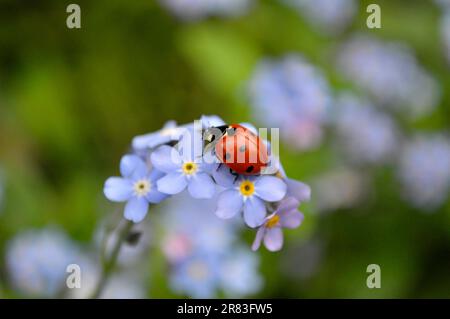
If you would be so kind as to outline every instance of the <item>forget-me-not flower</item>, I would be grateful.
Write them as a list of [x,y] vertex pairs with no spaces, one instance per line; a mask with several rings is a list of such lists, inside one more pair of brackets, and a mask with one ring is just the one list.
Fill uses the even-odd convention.
[[13,287],[23,294],[28,296],[55,297],[58,292],[65,286],[67,274],[66,269],[69,264],[82,264],[82,259],[79,248],[63,231],[57,228],[50,227],[45,229],[35,230],[28,230],[18,233],[12,240],[8,242],[6,249],[6,268],[9,279]]
[[[229,187],[219,194],[216,213],[217,216],[224,219],[231,218],[243,211],[244,220],[247,225],[254,228],[262,224],[266,215],[266,202],[275,202],[279,201],[286,195],[287,187],[281,178],[265,175],[259,176],[239,176],[234,183],[231,184],[228,182],[222,186]],[[227,174],[225,169],[222,174]],[[229,179],[227,176],[224,180]]]
[[258,229],[252,248],[253,250],[257,250],[263,241],[266,248],[270,251],[277,251],[281,249],[283,245],[283,237],[282,228],[297,228],[301,223],[304,215],[297,210],[299,203],[294,197],[288,197],[282,201],[274,213],[268,216],[265,220],[263,225]]
[[207,254],[199,252],[175,265],[174,271],[171,275],[170,282],[172,288],[179,293],[183,293],[192,298],[211,298],[215,296],[220,283],[220,259],[218,254]]
[[385,42],[366,35],[359,34],[349,39],[341,48],[337,58],[339,71],[349,80],[362,89],[366,90],[377,103],[386,108],[398,111],[404,116],[405,114],[415,118],[428,114],[437,106],[441,96],[441,88],[433,76],[420,65],[412,49],[400,43],[392,42]]
[[283,128],[280,132],[280,136],[286,141],[288,145],[296,149],[310,149],[318,146],[321,141],[323,133],[323,126],[326,121],[327,113],[330,108],[332,99],[328,83],[321,71],[300,55],[290,54],[278,60],[264,59],[257,66],[249,82],[249,97],[256,117],[260,122],[269,127]]
[[120,169],[122,177],[111,177],[106,180],[104,188],[104,195],[110,200],[116,202],[126,202],[124,213],[125,218],[137,223],[143,220],[148,211],[149,203],[158,203],[165,199],[167,195],[158,191],[156,184],[157,180],[164,174],[155,169],[149,170],[148,166],[141,158],[136,155],[126,155],[121,158]]
[[440,134],[421,134],[406,142],[401,151],[399,158],[398,175],[403,194],[406,200],[415,207],[428,211],[432,211],[442,205],[449,196],[450,186],[450,139],[448,135]]
[[194,154],[188,150],[180,151],[173,147],[163,145],[154,151],[151,155],[151,161],[155,168],[167,174],[157,182],[158,191],[171,195],[178,194],[187,188],[192,197],[197,198],[210,198],[214,195],[216,186],[212,178],[209,174],[206,164],[196,159]]

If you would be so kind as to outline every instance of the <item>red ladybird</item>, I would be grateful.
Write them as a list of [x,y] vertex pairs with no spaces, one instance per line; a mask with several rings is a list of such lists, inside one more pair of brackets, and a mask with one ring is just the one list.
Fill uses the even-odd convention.
[[218,159],[222,163],[238,174],[247,175],[255,175],[260,174],[262,169],[268,165],[268,151],[266,146],[258,136],[248,129],[238,124],[232,124],[228,126],[222,127],[223,134],[215,145],[215,152]]

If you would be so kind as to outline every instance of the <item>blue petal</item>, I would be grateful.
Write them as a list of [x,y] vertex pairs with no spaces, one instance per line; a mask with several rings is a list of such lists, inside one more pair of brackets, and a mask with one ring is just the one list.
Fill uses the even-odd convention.
[[274,252],[274,251],[278,251],[282,248],[283,244],[283,235],[282,231],[280,227],[272,227],[274,228],[267,229],[265,233],[264,240],[264,244],[268,250]]
[[162,172],[154,168],[153,168],[151,172],[148,175],[148,179],[153,183],[154,183],[159,179],[165,175],[166,174]]
[[139,157],[135,155],[126,155],[122,157],[120,164],[120,171],[122,175],[123,176],[127,178],[138,179],[144,177],[147,173],[148,169],[147,166],[143,160]]
[[248,226],[254,228],[259,226],[263,224],[265,219],[266,214],[266,210],[265,203],[260,199],[254,196],[247,199],[244,205],[244,220]]
[[286,178],[285,181],[288,187],[287,194],[294,197],[299,201],[301,202],[305,201],[309,201],[311,196],[311,190],[309,186],[305,184],[298,181],[292,179]]
[[219,168],[214,171],[213,172],[213,177],[217,184],[221,186],[229,188],[230,187],[232,187],[236,178],[235,176],[231,174],[230,170],[225,164],[221,164]]
[[286,195],[287,187],[283,180],[279,178],[272,176],[262,176],[255,181],[255,189],[256,195],[266,201],[271,202],[278,201],[282,199]]
[[141,222],[145,217],[147,213],[149,204],[146,198],[144,197],[132,197],[128,202],[125,207],[124,213],[124,217],[128,220],[132,221],[136,223]]
[[132,140],[132,145],[133,149],[138,150],[144,150],[148,148],[153,148],[159,145],[167,143],[172,139],[169,135],[161,135],[160,132],[156,132],[154,133],[153,133],[137,136]]
[[156,149],[151,155],[151,161],[155,168],[163,172],[168,173],[172,172],[180,168],[182,162],[178,152],[175,148],[165,145],[163,145]]
[[232,218],[242,210],[243,203],[243,199],[237,190],[232,189],[226,190],[221,193],[218,198],[218,205],[217,209],[215,213],[219,218],[225,219]]
[[208,174],[204,173],[197,173],[191,177],[191,180],[189,181],[188,190],[191,196],[195,198],[203,199],[212,198],[215,193],[215,185],[212,179]]
[[120,177],[111,177],[106,180],[104,187],[104,193],[107,198],[112,201],[119,202],[127,201],[132,195],[133,191],[132,185],[131,181]]
[[251,247],[252,250],[254,251],[258,250],[264,237],[266,229],[266,227],[262,226],[261,226],[258,230],[255,237],[254,241]]
[[160,192],[172,195],[177,194],[184,190],[186,188],[187,184],[186,178],[182,173],[176,172],[172,172],[163,177],[157,181],[157,187]]
[[202,157],[203,149],[203,136],[201,131],[198,131],[193,128],[191,129],[186,129],[183,133],[178,144],[178,148],[180,156],[183,162],[188,162],[193,161],[197,162]]
[[157,204],[158,203],[159,203],[168,197],[169,197],[169,195],[162,193],[155,189],[156,190],[151,190],[146,196],[147,200],[151,203]]
[[206,129],[212,127],[216,127],[220,126],[225,125],[225,123],[221,118],[216,115],[202,115],[201,117],[202,127]]

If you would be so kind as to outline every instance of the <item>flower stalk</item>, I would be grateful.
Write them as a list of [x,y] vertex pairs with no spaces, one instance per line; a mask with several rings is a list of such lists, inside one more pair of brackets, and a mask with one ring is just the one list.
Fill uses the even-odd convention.
[[[128,220],[122,219],[118,227],[118,234],[117,239],[114,244],[108,257],[108,246],[105,244],[103,245],[101,253],[101,273],[100,278],[90,298],[93,299],[99,298],[104,288],[111,273],[114,269],[122,246],[126,240],[134,224],[133,222]],[[107,243],[107,239],[103,242]]]

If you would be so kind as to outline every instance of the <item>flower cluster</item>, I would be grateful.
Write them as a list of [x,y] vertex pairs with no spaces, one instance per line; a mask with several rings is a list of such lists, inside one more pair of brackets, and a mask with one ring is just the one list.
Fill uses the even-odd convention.
[[424,69],[420,65],[411,49],[401,44],[395,43],[386,43],[365,35],[356,35],[343,45],[338,55],[338,66],[343,75],[361,88],[367,91],[375,101],[387,108],[398,110],[412,117],[417,117],[427,114],[432,111],[437,104],[440,97],[440,89],[435,79]]
[[[126,202],[123,217],[138,224],[144,219],[151,204],[158,204],[170,196],[176,195],[186,190],[192,198],[201,199],[217,198],[217,207],[214,214],[223,219],[229,219],[242,213],[246,225],[252,228],[259,228],[257,239],[268,238],[264,242],[269,250],[279,250],[282,245],[281,227],[298,227],[302,218],[297,208],[300,203],[309,199],[310,191],[307,185],[288,178],[275,155],[269,154],[269,161],[275,167],[271,174],[260,173],[252,175],[238,174],[232,170],[215,155],[215,145],[223,136],[217,136],[216,140],[210,140],[209,131],[225,124],[217,116],[204,116],[201,120],[181,127],[167,126],[158,132],[136,137],[133,141],[134,150],[132,154],[128,154],[123,157],[120,164],[121,177],[110,177],[105,181],[104,194],[109,200],[117,202]],[[241,124],[249,131],[256,133],[256,129],[247,124]],[[172,134],[167,134],[167,129],[171,130]],[[267,141],[261,141],[267,145],[271,149]]]
[[[26,230],[15,235],[13,239],[6,245],[6,268],[9,279],[14,288],[20,295],[30,297],[40,297],[53,298],[57,297],[78,298],[88,298],[93,291],[100,277],[100,268],[96,259],[91,252],[74,241],[60,228],[52,227],[47,228]],[[108,299],[141,298],[145,296],[145,292],[141,279],[136,279],[136,274],[131,274],[123,270],[115,272],[99,297]],[[80,267],[81,275],[80,288],[67,290],[66,283],[69,274],[67,270],[69,265],[76,265]]]
[[302,150],[316,147],[322,139],[323,129],[331,103],[331,92],[325,76],[316,68],[300,56],[292,54],[280,60],[264,60],[258,64],[249,84],[249,97],[256,118],[264,125],[275,127],[284,127],[280,135],[288,144],[297,149]]
[[261,287],[262,279],[258,270],[259,262],[259,256],[242,247],[242,244],[238,243],[238,232],[241,224],[236,222],[229,222],[218,218],[213,214],[216,207],[216,197],[205,200],[192,198],[188,192],[184,191],[183,193],[168,200],[161,208],[165,213],[161,215],[163,235],[161,240],[162,250],[170,265],[169,270],[170,284],[172,289],[177,292],[195,298],[207,298],[216,297],[220,291],[228,297],[241,297],[258,292]]

